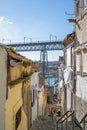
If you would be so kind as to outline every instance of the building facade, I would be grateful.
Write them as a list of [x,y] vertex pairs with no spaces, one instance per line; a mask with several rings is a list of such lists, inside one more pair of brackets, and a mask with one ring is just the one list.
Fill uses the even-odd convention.
[[64,113],[68,110],[74,110],[75,105],[74,100],[74,53],[73,49],[74,50],[75,43],[74,39],[75,41],[75,32],[72,33],[67,35],[63,42],[62,43],[64,46],[64,65],[62,67],[62,83],[61,81],[62,88],[61,86],[62,92],[61,91],[62,95],[62,103],[61,101],[63,109],[63,113]]
[[30,86],[31,92],[31,125],[34,123],[32,122],[38,118],[38,92],[35,88],[39,85],[39,73],[37,69],[37,72],[34,72],[31,77],[30,83],[31,87]]
[[76,19],[75,25],[76,41],[75,41],[78,45],[75,51],[75,59],[76,75],[77,79],[76,77],[76,104],[77,116],[80,121],[81,119],[87,112],[87,85],[87,59],[86,61],[87,57],[87,35],[86,37],[87,33],[87,0],[76,0],[74,3],[75,21]]
[[64,48],[64,63],[65,67],[69,67],[68,66],[72,68],[74,74],[73,83],[71,84],[72,88],[72,89],[67,87],[65,98],[66,98],[66,104],[65,109],[66,111],[70,109],[75,110],[76,110],[76,116],[79,121],[84,117],[87,112],[87,79],[87,35],[86,37],[87,31],[87,0],[74,0],[74,12],[75,16],[74,19],[69,19],[69,22],[72,22],[74,25],[74,36],[73,38],[73,33],[68,35],[67,36],[64,40],[63,42]]
[[15,53],[17,52],[14,52],[6,47],[2,45],[0,45],[0,66],[1,64],[0,69],[0,116],[2,120],[0,122],[0,129],[3,130],[29,130],[30,124],[30,81],[31,69],[32,65],[31,61],[29,61],[24,57],[18,54]]

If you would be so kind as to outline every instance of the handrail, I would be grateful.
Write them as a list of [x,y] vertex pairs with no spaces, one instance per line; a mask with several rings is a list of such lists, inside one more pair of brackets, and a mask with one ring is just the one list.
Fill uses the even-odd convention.
[[81,120],[80,123],[81,124],[87,116],[87,112]]
[[81,129],[79,130],[83,130],[82,126],[81,126],[79,121],[78,121],[76,117],[74,119],[74,123]]
[[[64,121],[67,121],[68,118],[71,117],[71,121],[72,121],[72,130],[74,130],[75,127],[74,122],[77,125],[77,127],[79,127],[80,128],[80,130],[87,130],[85,129],[85,123],[87,123],[87,121],[85,120],[87,116],[87,113],[84,116],[80,122],[77,120],[76,116],[74,116],[75,111],[68,111],[56,122],[56,124],[60,122],[61,124],[63,124]],[[81,123],[83,123],[83,127],[81,126]],[[67,114],[70,112],[70,114],[68,115]],[[57,126],[57,130],[58,130],[58,126]],[[63,128],[63,125],[62,125],[62,128]],[[65,118],[64,117],[65,117]],[[64,119],[63,118],[64,118]],[[63,119],[63,120],[62,120]]]
[[[68,118],[71,117],[72,117],[72,130],[74,130],[75,126],[74,127],[74,122],[77,126],[78,128],[79,126],[80,130],[83,130],[82,126],[81,126],[79,121],[78,123],[78,121],[74,115],[75,111],[71,111],[73,112],[69,114],[71,115],[68,115],[65,119],[60,122],[60,123],[64,123],[62,122],[67,121]],[[84,128],[84,130],[85,130],[85,129]]]
[[[60,122],[61,123],[61,128],[63,130],[63,123],[66,120],[66,129],[67,129],[67,120],[71,116],[72,118],[71,120],[72,120],[72,130],[75,130],[73,129],[75,127],[73,126],[73,117],[74,117],[74,113],[75,113],[75,111],[71,111],[71,110],[68,111],[56,123],[57,124],[57,130],[58,130],[58,123]],[[71,113],[68,115],[68,113]],[[63,118],[64,118],[64,119]],[[63,119],[63,120],[62,119]]]
[[70,110],[68,111],[64,114],[64,115],[60,117],[58,121],[55,123],[57,123],[64,117],[70,112],[73,112]]
[[72,112],[72,113],[65,118],[63,118],[65,119],[60,122],[62,123],[75,113],[75,111]]
[[85,119],[86,119],[87,115],[87,113],[86,113],[80,122],[80,124],[83,123],[83,129],[85,130],[85,123],[87,123]]

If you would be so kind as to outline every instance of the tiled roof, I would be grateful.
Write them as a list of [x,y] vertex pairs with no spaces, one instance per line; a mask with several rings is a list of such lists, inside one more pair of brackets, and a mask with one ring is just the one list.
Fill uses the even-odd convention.
[[[28,60],[27,61],[27,62],[32,63],[33,61],[28,59],[21,55],[15,52],[11,51],[8,47],[3,44],[0,44],[0,47],[5,49],[9,56],[16,60],[20,60],[20,61],[24,59]],[[32,67],[32,72],[36,71],[40,71],[40,67],[34,64]]]
[[33,73],[35,71],[40,71],[41,70],[40,66],[34,65],[33,64],[32,69]]
[[72,33],[67,35],[62,43],[65,47],[67,46],[73,42],[75,38],[75,32]]
[[11,51],[10,49],[6,48],[6,50],[9,55],[10,56],[15,59],[20,60],[21,60],[25,57],[19,54],[15,54],[17,53]]
[[7,51],[8,55],[15,59],[20,60],[21,60],[25,57],[21,55],[16,53],[17,52],[12,52],[8,47],[3,44],[0,44],[0,47],[5,49]]

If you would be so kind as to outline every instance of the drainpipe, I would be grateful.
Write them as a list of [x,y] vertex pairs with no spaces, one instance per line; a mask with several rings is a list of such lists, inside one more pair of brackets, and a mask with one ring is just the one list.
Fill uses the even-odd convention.
[[67,109],[67,88],[64,84],[64,113],[66,113]]
[[[73,97],[74,99],[74,94],[71,90],[71,110],[75,109],[74,108],[74,102]],[[72,46],[71,48],[71,67],[73,67],[72,64],[72,58],[73,60],[72,53]],[[74,79],[72,82],[72,89],[74,86]]]
[[76,61],[75,63],[76,59],[75,54],[74,55],[74,90],[73,88],[74,96],[74,110],[76,110]]

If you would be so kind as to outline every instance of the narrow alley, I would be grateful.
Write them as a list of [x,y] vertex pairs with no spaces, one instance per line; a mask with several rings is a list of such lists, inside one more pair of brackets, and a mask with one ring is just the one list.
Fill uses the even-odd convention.
[[59,114],[54,114],[54,116],[50,115],[52,116],[43,116],[39,118],[36,120],[34,120],[33,124],[30,130],[83,130],[83,128],[86,130],[84,126],[82,129],[82,127],[78,121],[75,116],[75,112],[73,111],[67,111],[64,115],[60,117],[60,116],[57,115]]
[[61,0],[11,0],[5,1],[0,1],[0,14],[0,53],[0,130],[87,130],[87,0],[67,0],[69,1]]
[[56,130],[56,119],[53,118],[48,116],[46,116],[39,118],[39,119],[34,121],[33,123],[33,127],[32,125],[31,130]]

